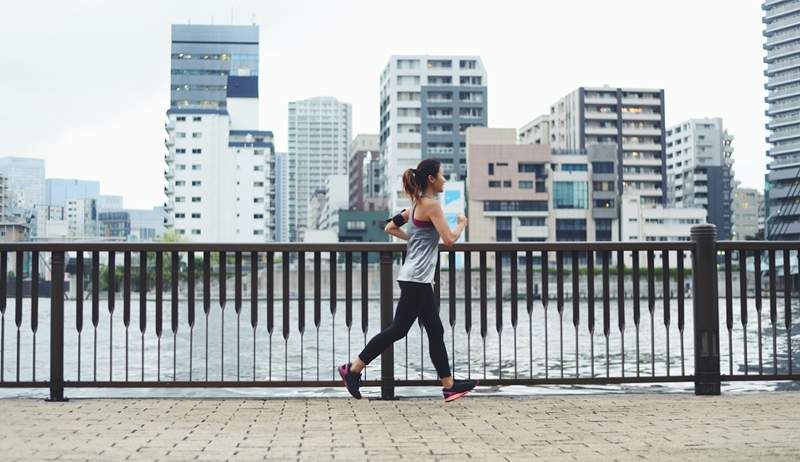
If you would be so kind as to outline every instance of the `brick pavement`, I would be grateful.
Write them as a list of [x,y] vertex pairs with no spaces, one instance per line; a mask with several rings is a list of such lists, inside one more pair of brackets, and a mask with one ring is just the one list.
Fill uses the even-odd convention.
[[4,460],[309,460],[531,460],[701,460],[705,459],[744,460],[800,460],[800,392],[772,392],[731,394],[715,397],[698,397],[688,394],[625,394],[511,398],[474,395],[446,405],[438,399],[410,399],[387,402],[374,400],[324,399],[78,399],[65,403],[51,403],[30,399],[0,399],[0,458]]

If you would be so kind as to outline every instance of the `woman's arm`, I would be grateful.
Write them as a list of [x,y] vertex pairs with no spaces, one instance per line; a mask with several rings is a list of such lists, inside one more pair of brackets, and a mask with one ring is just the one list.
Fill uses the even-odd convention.
[[437,201],[430,205],[429,216],[434,226],[439,233],[444,245],[448,247],[452,246],[458,240],[466,225],[466,218],[462,216],[459,217],[459,221],[454,230],[450,229],[442,209],[441,204]]
[[[408,240],[408,234],[402,229],[396,225],[393,221],[389,221],[384,230],[386,233],[404,240]],[[401,214],[405,222],[407,222],[409,218],[409,210],[404,210]]]

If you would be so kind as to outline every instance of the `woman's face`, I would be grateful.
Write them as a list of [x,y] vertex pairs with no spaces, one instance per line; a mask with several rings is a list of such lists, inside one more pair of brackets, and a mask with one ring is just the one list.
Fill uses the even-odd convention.
[[[444,187],[446,180],[443,173],[443,169],[440,165],[437,175],[434,180],[430,182],[432,188],[434,193],[439,193],[443,192]],[[432,177],[429,177],[429,181],[430,179]]]

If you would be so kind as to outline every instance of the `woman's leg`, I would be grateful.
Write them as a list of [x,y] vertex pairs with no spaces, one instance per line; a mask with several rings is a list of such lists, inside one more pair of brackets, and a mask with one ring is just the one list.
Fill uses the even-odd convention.
[[400,297],[396,310],[393,321],[391,325],[373,337],[368,343],[356,359],[352,360],[351,371],[359,374],[363,368],[395,342],[405,336],[417,317],[420,302],[419,289],[413,285],[400,281],[401,292]]
[[428,286],[420,305],[420,319],[426,331],[429,341],[429,350],[430,356],[444,387],[449,388],[453,386],[453,380],[449,364],[448,356],[444,339],[444,329],[439,314],[439,308],[434,295],[432,287]]

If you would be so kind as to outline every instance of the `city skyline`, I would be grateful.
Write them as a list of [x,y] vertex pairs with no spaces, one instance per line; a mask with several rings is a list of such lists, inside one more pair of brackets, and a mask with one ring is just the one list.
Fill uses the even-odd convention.
[[[620,2],[615,8],[579,1],[548,5],[547,11],[535,3],[488,9],[469,3],[426,4],[422,16],[413,4],[388,13],[395,19],[387,21],[379,6],[360,1],[334,5],[310,1],[290,4],[262,5],[249,1],[233,4],[234,24],[249,24],[253,18],[261,28],[261,129],[274,132],[277,150],[286,151],[288,135],[286,113],[289,101],[324,95],[353,103],[353,134],[378,132],[379,73],[390,55],[410,53],[480,55],[490,75],[489,127],[519,127],[547,110],[553,101],[582,84],[665,88],[667,126],[688,118],[722,117],[733,136],[738,179],[744,186],[762,189],[766,160],[762,17],[760,2]],[[4,135],[1,154],[43,158],[48,162],[47,176],[95,179],[101,182],[104,194],[122,194],[130,207],[144,208],[163,203],[163,178],[159,176],[163,157],[164,101],[168,98],[170,25],[178,22],[230,24],[231,9],[208,2],[158,4],[158,14],[140,4],[110,6],[90,4],[64,6],[53,2],[46,17],[28,5],[18,5],[4,23],[0,37],[30,40],[29,47],[0,51],[0,61],[5,67],[20,70],[0,77],[0,86],[12,111],[3,115],[2,126],[14,128]],[[464,31],[453,41],[453,27],[441,27],[440,19],[444,14]],[[48,32],[39,36],[25,25],[35,22]],[[57,20],[60,11],[75,18],[67,24]],[[84,57],[81,66],[70,65],[76,57]],[[680,24],[681,37],[675,37],[676,24]],[[109,80],[102,75],[125,76]]]

